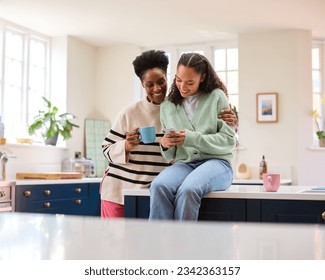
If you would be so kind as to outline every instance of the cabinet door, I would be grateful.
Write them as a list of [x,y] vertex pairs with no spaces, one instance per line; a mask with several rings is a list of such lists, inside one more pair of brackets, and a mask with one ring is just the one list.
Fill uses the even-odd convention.
[[[199,216],[199,220],[229,221],[246,221],[246,201],[243,199],[227,199],[207,198],[203,198],[200,209]],[[125,217],[130,218],[142,218],[146,219],[149,217],[150,205],[150,196],[125,196]]]
[[284,200],[262,200],[261,205],[261,213],[263,222],[270,222],[293,223],[325,223],[324,216],[325,218],[325,201],[316,201]]
[[15,201],[16,204],[15,211],[20,212],[45,213],[70,214],[85,214],[88,208],[88,184],[55,184],[51,185],[32,185],[16,186]]
[[94,216],[100,216],[100,207],[101,203],[99,190],[100,188],[100,183],[90,183],[89,186],[89,203],[87,209],[87,215]]
[[150,197],[148,196],[125,196],[124,212],[124,216],[127,218],[140,218],[147,219],[149,218],[150,204]]
[[200,209],[199,216],[199,220],[227,221],[246,221],[246,199],[234,199],[212,198],[203,198]]

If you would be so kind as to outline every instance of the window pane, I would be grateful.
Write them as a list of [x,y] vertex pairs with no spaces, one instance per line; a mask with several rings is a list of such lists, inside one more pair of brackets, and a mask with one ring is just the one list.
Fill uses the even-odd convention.
[[224,84],[227,85],[226,74],[226,72],[217,72],[218,77],[219,77]]
[[313,92],[317,93],[316,92],[320,93],[321,91],[320,73],[320,71],[314,70],[313,70],[312,72],[312,76]]
[[29,88],[32,90],[38,91],[43,95],[44,95],[45,87],[45,74],[44,69],[36,67],[37,66],[32,66],[30,67],[29,78]]
[[312,51],[312,68],[315,69],[320,69],[320,52],[319,48],[313,48]]
[[227,70],[237,70],[238,68],[238,50],[237,48],[235,49],[228,49],[227,52]]
[[228,92],[234,94],[234,93],[238,93],[238,72],[236,71],[231,71],[230,73],[229,71],[227,76],[228,76],[227,80],[228,82],[227,84]]
[[30,45],[30,64],[42,66],[44,67],[45,65],[46,55],[45,50],[46,52],[45,44],[39,41],[33,40],[31,40]]
[[6,33],[6,37],[5,56],[8,57],[9,57],[13,59],[21,61],[23,57],[23,37],[20,35],[7,31]]
[[13,86],[6,85],[5,88],[4,103],[5,105],[3,109],[4,110],[3,114],[5,121],[5,125],[6,129],[5,132],[6,138],[13,138],[20,133],[24,133],[22,121],[23,119],[22,114],[23,110],[22,106],[22,102],[16,102],[22,99],[22,92],[21,88]]
[[238,94],[229,94],[229,103],[230,103],[232,107],[232,109],[235,105],[238,110],[239,101]]
[[219,50],[215,50],[214,58],[215,66],[214,64],[214,69],[217,71],[225,71],[226,69],[226,50],[224,49],[217,49]]
[[12,85],[21,86],[22,84],[22,62],[6,58],[5,63],[5,84]]

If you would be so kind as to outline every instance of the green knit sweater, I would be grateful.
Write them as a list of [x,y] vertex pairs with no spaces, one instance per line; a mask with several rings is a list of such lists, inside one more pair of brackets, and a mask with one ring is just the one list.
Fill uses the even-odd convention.
[[233,159],[232,151],[236,143],[234,129],[226,124],[223,120],[219,119],[218,116],[222,109],[229,108],[229,104],[226,96],[222,90],[217,89],[209,94],[201,94],[198,101],[198,104],[193,116],[192,121],[189,120],[182,105],[177,106],[166,99],[161,105],[160,112],[161,123],[164,128],[173,128],[177,131],[183,129],[186,131],[184,144],[173,147],[165,151],[161,150],[162,154],[165,159],[177,162],[190,162],[214,158],[223,159],[231,163]]

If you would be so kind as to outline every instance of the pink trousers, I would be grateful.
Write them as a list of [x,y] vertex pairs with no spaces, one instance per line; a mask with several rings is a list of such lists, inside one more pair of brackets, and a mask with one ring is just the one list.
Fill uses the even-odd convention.
[[123,218],[124,216],[124,205],[104,200],[101,200],[101,218]]

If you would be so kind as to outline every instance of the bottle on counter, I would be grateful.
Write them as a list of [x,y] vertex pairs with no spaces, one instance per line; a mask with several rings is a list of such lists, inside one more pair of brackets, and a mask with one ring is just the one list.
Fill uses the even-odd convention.
[[263,174],[266,173],[267,173],[267,163],[265,159],[265,157],[263,154],[262,159],[260,163],[259,174],[259,179],[263,179]]

